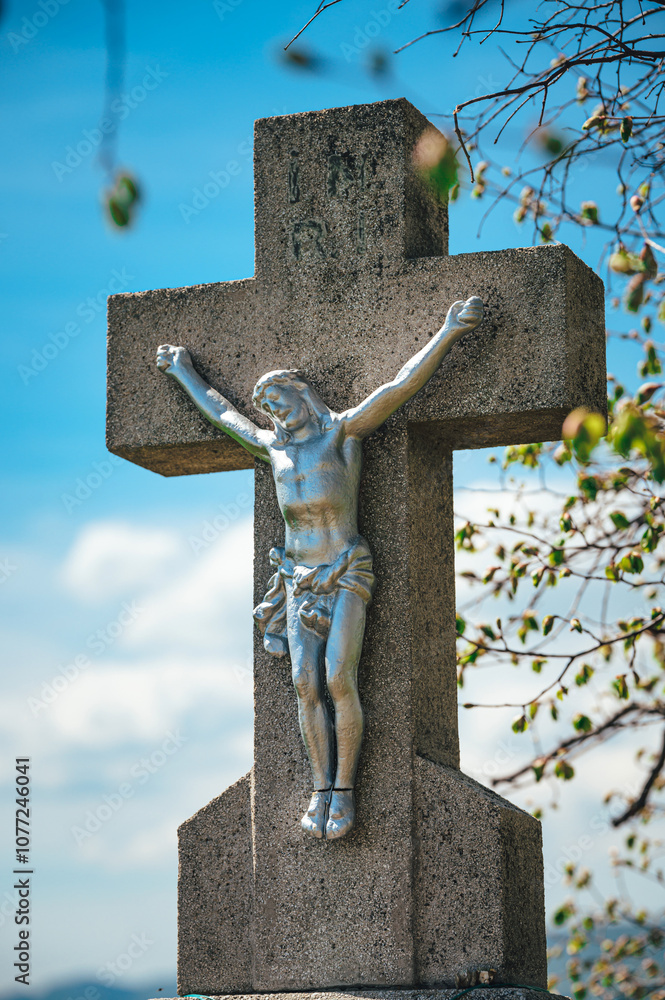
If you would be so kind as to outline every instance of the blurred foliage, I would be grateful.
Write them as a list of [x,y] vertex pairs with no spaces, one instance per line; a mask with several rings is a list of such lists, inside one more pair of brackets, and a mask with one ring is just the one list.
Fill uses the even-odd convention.
[[[632,903],[624,878],[627,872],[664,888],[663,845],[645,832],[665,814],[665,381],[661,381],[665,344],[654,336],[661,324],[648,302],[637,307],[642,315],[641,329],[627,335],[638,349],[637,388],[630,392],[624,381],[609,375],[608,426],[601,415],[578,408],[563,423],[561,444],[512,446],[504,451],[501,473],[514,481],[482,520],[462,520],[456,531],[457,549],[465,554],[462,580],[478,594],[457,609],[458,683],[463,694],[471,670],[514,667],[524,671],[523,702],[513,704],[512,731],[533,740],[526,762],[492,782],[517,788],[530,784],[574,782],[580,756],[590,753],[597,755],[598,795],[609,812],[606,829],[630,826],[624,849],[612,861],[619,884],[616,898],[605,900],[593,888],[592,873],[569,864],[565,875],[574,895],[555,915],[555,922],[567,931],[567,974],[575,999],[629,997],[665,1000],[665,910],[649,913]],[[632,786],[616,788],[603,762],[610,742],[619,741],[625,753],[629,733],[634,759]],[[629,261],[627,273],[657,280],[660,272],[640,254]],[[548,485],[548,470],[558,467],[571,474],[569,492]],[[504,598],[515,610],[494,620],[489,613],[486,597]],[[538,488],[529,490],[522,480],[538,475]],[[591,906],[576,896],[591,892]],[[477,702],[465,701],[464,708],[480,708]]]
[[459,190],[459,168],[454,146],[445,135],[436,128],[432,127],[424,132],[418,141],[413,154],[413,158],[416,168],[429,184],[433,186],[443,199],[447,200],[449,196],[455,201]]
[[278,54],[281,62],[285,65],[301,71],[320,72],[325,68],[326,61],[319,55],[302,45],[292,45],[285,49],[280,49]]
[[[566,869],[565,879],[573,894],[555,913],[553,922],[567,931],[567,944],[551,949],[550,958],[557,960],[564,950],[567,957],[565,969],[567,980],[574,1000],[588,1000],[592,997],[610,1000],[620,997],[656,1000],[665,1000],[665,934],[662,923],[654,920],[645,912],[618,898],[600,899],[594,889],[591,872],[570,862]],[[624,849],[613,856],[613,863],[619,880],[623,871],[636,871],[644,878],[663,882],[663,874],[657,860],[662,854],[662,844],[632,833],[626,838]],[[559,985],[561,976],[550,976],[549,987],[554,990]],[[581,894],[591,896],[591,906],[578,903]]]
[[113,226],[120,228],[128,226],[134,221],[136,210],[140,197],[137,183],[133,177],[124,171],[120,171],[116,176],[113,187],[104,193],[104,201],[108,217]]
[[102,140],[97,159],[111,187],[102,193],[102,201],[107,219],[114,229],[128,230],[135,221],[139,197],[139,187],[136,178],[117,166],[117,151],[123,92],[126,69],[126,16],[124,0],[103,0],[106,61],[104,96],[104,104],[101,120],[110,124],[102,132]]

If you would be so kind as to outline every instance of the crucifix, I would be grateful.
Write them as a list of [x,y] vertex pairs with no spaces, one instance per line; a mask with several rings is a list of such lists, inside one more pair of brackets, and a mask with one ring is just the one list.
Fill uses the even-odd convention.
[[[255,645],[255,761],[252,771],[179,828],[179,990],[211,994],[356,987],[453,986],[483,974],[494,982],[544,986],[546,974],[541,841],[538,821],[460,773],[457,730],[452,482],[452,450],[556,439],[567,412],[580,405],[603,412],[605,401],[603,288],[599,279],[563,245],[447,256],[447,205],[417,170],[413,150],[432,126],[405,99],[260,120],[255,129],[256,251],[254,279],[116,296],[109,300],[108,446],[112,452],[166,476],[255,467],[255,601],[259,625]],[[339,734],[345,711],[320,681],[324,648],[341,605],[354,637],[345,662],[364,708],[364,736],[358,760],[360,720]],[[323,510],[337,487],[322,495],[315,463],[296,458],[332,440],[345,467],[345,490],[358,493],[358,521],[321,546],[321,528],[346,515]],[[383,409],[371,402],[418,369],[417,361],[445,342],[434,366]],[[302,684],[299,724],[291,677],[298,679],[302,641],[315,644],[307,663],[317,698]],[[359,440],[365,437],[364,466],[358,488]],[[317,501],[320,515],[308,539],[306,526]],[[458,303],[437,336],[443,315],[452,302]],[[293,511],[291,489],[306,500]],[[260,409],[250,418],[252,393]]]
[[285,547],[272,547],[270,559],[276,571],[269,584],[269,592],[253,614],[264,636],[264,648],[275,657],[290,655],[301,733],[309,757],[314,790],[301,824],[304,832],[318,839],[335,840],[347,835],[355,826],[355,781],[362,740],[363,718],[356,681],[365,627],[366,609],[375,587],[371,552],[357,525],[358,491],[362,465],[362,443],[425,384],[460,337],[477,327],[482,318],[482,303],[475,297],[451,305],[443,328],[389,381],[356,406],[339,413],[332,412],[298,370],[277,370],[261,376],[252,394],[256,407],[270,416],[274,430],[263,430],[236,410],[230,402],[198,375],[186,347],[161,344],[157,352],[157,366],[176,380],[211,424],[224,431],[254,456],[272,465],[278,503],[285,522]]

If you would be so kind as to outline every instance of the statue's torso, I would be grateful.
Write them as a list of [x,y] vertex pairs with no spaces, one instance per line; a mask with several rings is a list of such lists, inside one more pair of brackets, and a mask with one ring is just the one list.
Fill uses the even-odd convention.
[[338,422],[303,441],[282,445],[272,444],[269,449],[279,506],[285,521],[285,553],[299,565],[313,566],[334,562],[358,534],[357,521],[358,492],[362,462],[362,446],[358,440],[346,437]]

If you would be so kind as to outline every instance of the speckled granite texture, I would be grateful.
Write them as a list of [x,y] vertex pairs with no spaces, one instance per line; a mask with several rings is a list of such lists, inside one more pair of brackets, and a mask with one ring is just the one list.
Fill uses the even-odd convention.
[[[234,1000],[265,1000],[266,996],[273,1000],[455,1000],[464,987],[458,989],[380,990],[351,990],[274,993],[270,994],[232,994]],[[475,989],[467,995],[474,1000],[547,1000],[570,1000],[560,995],[532,990],[528,988],[490,987]],[[210,995],[207,1000],[227,1000],[228,995]],[[179,998],[170,998],[170,1000],[179,1000]]]

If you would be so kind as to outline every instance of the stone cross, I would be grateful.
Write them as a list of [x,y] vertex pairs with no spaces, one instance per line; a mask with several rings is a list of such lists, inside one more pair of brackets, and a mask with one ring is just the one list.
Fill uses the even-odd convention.
[[[255,129],[256,277],[237,281],[113,296],[109,301],[108,447],[112,452],[166,476],[250,468],[248,452],[206,423],[180,390],[154,367],[155,348],[162,342],[187,345],[201,374],[252,419],[251,392],[258,377],[274,368],[300,368],[332,409],[344,410],[387,380],[437,331],[451,302],[477,294],[486,306],[483,325],[458,344],[430,382],[365,443],[359,529],[371,546],[378,585],[368,618],[360,670],[360,692],[367,722],[357,785],[358,826],[350,836],[334,843],[306,838],[298,823],[311,795],[309,767],[299,732],[288,661],[271,658],[255,635],[255,761],[253,771],[202,809],[180,828],[179,921],[179,992],[218,994],[361,987],[454,986],[483,974],[499,983],[545,986],[546,972],[541,836],[538,821],[459,772],[456,694],[452,450],[557,439],[567,412],[580,405],[602,411],[606,403],[602,282],[564,245],[447,256],[447,207],[413,167],[412,149],[429,124],[406,100],[259,120]],[[262,598],[271,571],[267,552],[284,537],[269,466],[257,462],[255,473],[255,604]]]

